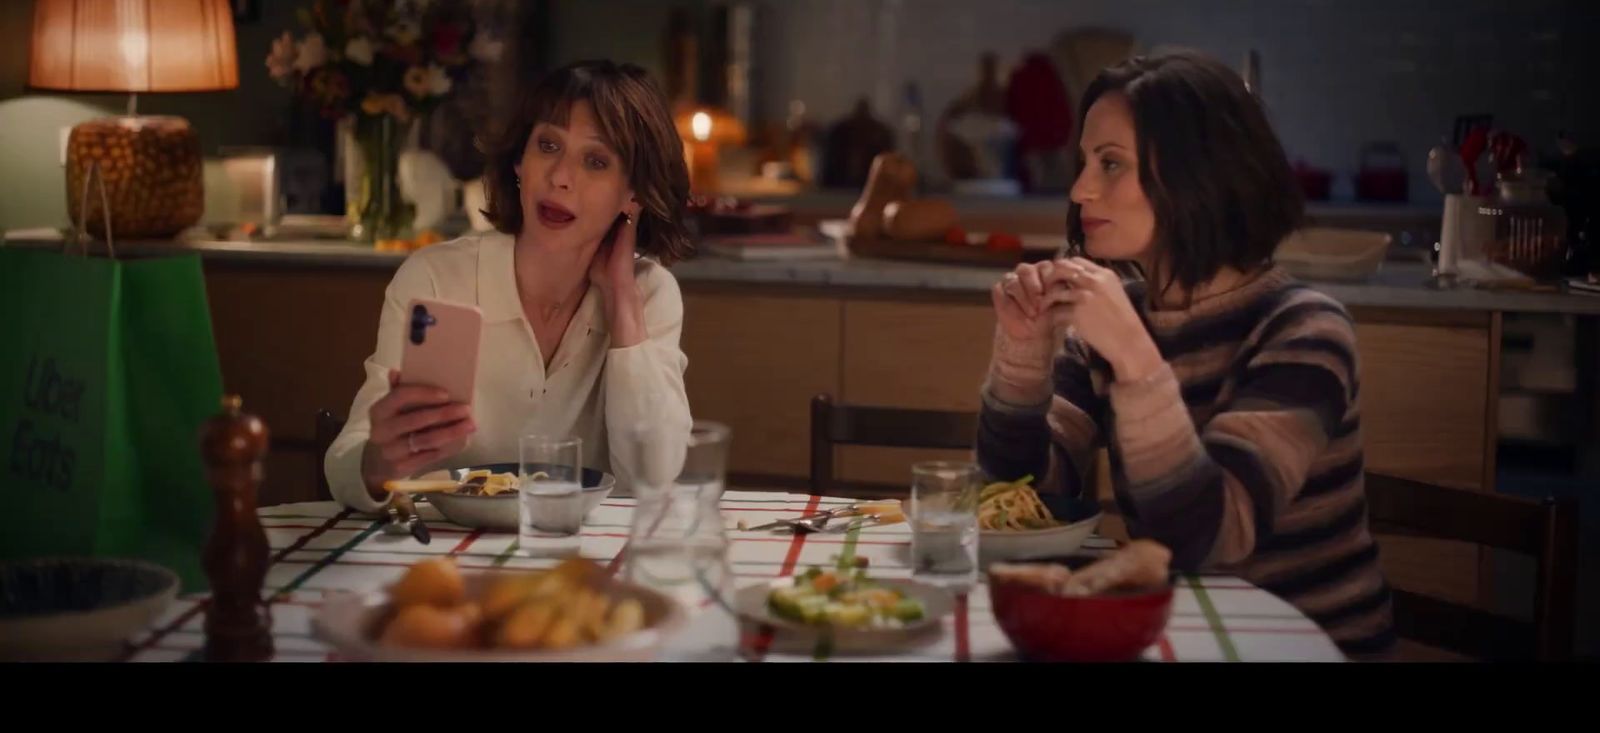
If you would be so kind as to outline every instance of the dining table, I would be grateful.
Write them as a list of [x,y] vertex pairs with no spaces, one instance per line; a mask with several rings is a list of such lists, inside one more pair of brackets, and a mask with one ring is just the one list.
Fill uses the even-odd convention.
[[[339,593],[370,593],[395,582],[414,562],[447,555],[464,571],[527,570],[554,566],[556,558],[523,556],[516,534],[452,525],[425,502],[417,507],[432,536],[426,544],[410,534],[383,531],[388,518],[358,514],[331,501],[271,505],[257,510],[270,546],[270,563],[263,593],[269,603],[274,650],[272,662],[341,662],[341,655],[314,631],[314,619],[325,600]],[[1161,636],[1140,655],[1149,662],[1338,662],[1346,659],[1322,628],[1290,604],[1241,578],[1222,575],[1178,575],[1169,620]],[[740,530],[852,504],[849,498],[731,487],[721,496],[720,507],[728,538],[728,564],[735,586],[769,583],[815,566],[831,567],[842,561],[865,565],[874,578],[910,578],[910,527],[904,523],[853,527],[845,532],[794,533]],[[764,626],[764,633],[736,632],[724,662],[828,661],[997,662],[1020,660],[991,611],[988,592],[981,579],[975,587],[956,593],[952,611],[941,619],[937,632],[920,635],[916,642],[887,649],[825,653]],[[207,594],[181,594],[155,621],[128,641],[122,660],[137,662],[202,661]],[[580,555],[616,571],[623,563],[635,502],[630,497],[608,497],[586,517],[580,536]],[[705,661],[705,652],[728,638],[726,621],[734,619],[725,606],[709,603],[688,610],[689,620],[662,650],[658,661]],[[1080,554],[1104,554],[1118,547],[1114,540],[1096,535],[1085,541]],[[732,621],[741,630],[750,624]]]

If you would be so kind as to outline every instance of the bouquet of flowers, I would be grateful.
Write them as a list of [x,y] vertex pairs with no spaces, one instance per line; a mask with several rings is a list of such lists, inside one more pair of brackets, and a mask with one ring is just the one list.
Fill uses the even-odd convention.
[[351,113],[370,116],[389,115],[404,123],[438,105],[478,64],[492,62],[500,57],[503,43],[477,33],[473,13],[465,0],[314,0],[309,7],[301,7],[296,14],[305,31],[298,39],[288,30],[274,42],[265,64],[273,79],[295,89],[296,93],[316,104],[326,118],[339,118]]
[[396,236],[409,225],[412,209],[399,195],[396,171],[398,155],[413,121],[439,105],[480,66],[499,59],[504,44],[479,30],[470,0],[315,0],[296,12],[303,31],[299,38],[287,30],[274,42],[265,62],[270,76],[316,107],[324,118],[348,121],[363,162],[360,182],[347,206],[358,238],[370,240]]

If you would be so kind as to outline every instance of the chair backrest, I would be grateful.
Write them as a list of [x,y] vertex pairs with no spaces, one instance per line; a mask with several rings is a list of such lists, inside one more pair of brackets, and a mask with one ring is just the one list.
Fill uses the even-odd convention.
[[345,423],[328,410],[324,409],[316,412],[315,417],[314,442],[315,485],[317,489],[316,501],[332,501],[332,496],[325,470],[325,458],[333,442],[342,431]]
[[974,443],[977,426],[977,413],[965,412],[839,405],[827,394],[818,394],[811,401],[810,489],[815,494],[825,493],[835,484],[834,445],[852,445],[946,449],[971,449]]
[[1452,489],[1370,472],[1364,477],[1370,516],[1375,530],[1398,530],[1434,538],[1470,542],[1528,555],[1538,562],[1533,624],[1529,624],[1471,607],[1396,589],[1394,607],[1397,633],[1400,637],[1484,659],[1534,659],[1553,661],[1571,658],[1576,606],[1577,504],[1571,499],[1539,501],[1491,493]]

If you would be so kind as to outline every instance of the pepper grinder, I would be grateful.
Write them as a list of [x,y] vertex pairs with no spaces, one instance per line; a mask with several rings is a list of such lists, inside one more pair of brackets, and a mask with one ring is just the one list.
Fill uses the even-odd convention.
[[273,656],[274,648],[271,632],[271,611],[262,594],[268,563],[268,543],[257,513],[258,489],[262,475],[261,461],[269,445],[269,432],[260,418],[241,412],[242,400],[235,394],[222,399],[222,413],[211,418],[202,428],[200,439],[209,483],[215,492],[216,512],[202,562],[211,586],[211,598],[206,610],[204,656],[207,661],[236,662],[266,661]]

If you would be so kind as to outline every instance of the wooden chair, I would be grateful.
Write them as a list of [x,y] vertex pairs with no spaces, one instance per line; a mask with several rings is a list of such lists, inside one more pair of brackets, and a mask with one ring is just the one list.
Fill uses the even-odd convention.
[[[945,449],[972,449],[976,435],[977,413],[964,412],[837,405],[829,394],[818,394],[811,401],[810,491],[821,496],[837,486],[833,450],[836,445],[853,445]],[[872,487],[876,492],[905,494],[905,489],[894,490],[883,487]]]
[[318,410],[315,416],[314,444],[315,456],[315,485],[317,489],[316,501],[329,501],[333,499],[325,471],[324,460],[333,442],[342,430],[345,423],[328,410]]
[[1538,501],[1496,494],[1453,489],[1368,472],[1364,479],[1373,529],[1475,543],[1532,556],[1538,563],[1534,616],[1532,624],[1474,608],[1398,589],[1393,592],[1396,634],[1404,639],[1486,660],[1525,660],[1556,661],[1568,659],[1572,655],[1576,600],[1578,525],[1577,502],[1571,499]]

